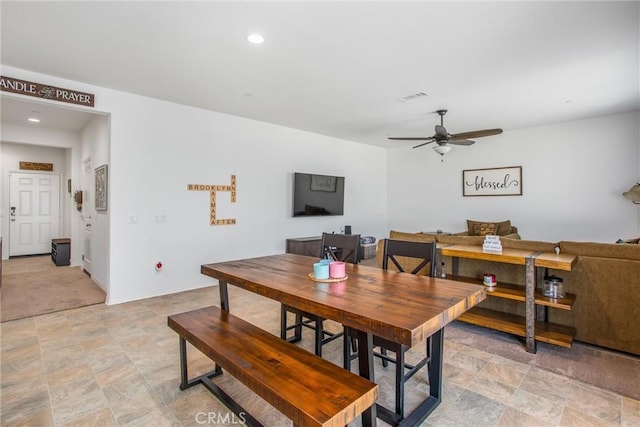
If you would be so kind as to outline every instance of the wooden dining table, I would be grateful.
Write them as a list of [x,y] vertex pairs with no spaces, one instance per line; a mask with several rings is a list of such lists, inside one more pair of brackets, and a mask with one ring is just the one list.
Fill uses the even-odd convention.
[[355,331],[358,339],[359,374],[374,382],[373,361],[373,335],[410,347],[418,345],[431,337],[430,361],[427,366],[429,382],[429,395],[408,415],[404,417],[378,403],[362,414],[363,425],[376,425],[376,417],[392,425],[418,425],[441,403],[442,393],[443,340],[443,328],[466,311],[486,298],[486,290],[484,286],[451,280],[395,272],[374,267],[346,264],[346,279],[338,282],[319,282],[312,280],[311,271],[316,258],[294,254],[283,254],[201,265],[201,273],[219,281],[220,302],[222,310],[229,310],[228,283],[241,288],[293,307],[337,322]]

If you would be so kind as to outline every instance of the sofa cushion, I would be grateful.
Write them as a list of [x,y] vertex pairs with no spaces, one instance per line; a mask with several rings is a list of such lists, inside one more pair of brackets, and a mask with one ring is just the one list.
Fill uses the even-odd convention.
[[567,241],[560,241],[559,245],[561,252],[576,255],[580,257],[585,256],[594,257],[627,259],[639,261],[640,259],[640,245],[624,245],[612,243],[579,242]]
[[390,239],[399,240],[415,241],[424,242],[431,242],[436,240],[436,235],[432,234],[425,233],[403,232],[391,230],[389,237]]

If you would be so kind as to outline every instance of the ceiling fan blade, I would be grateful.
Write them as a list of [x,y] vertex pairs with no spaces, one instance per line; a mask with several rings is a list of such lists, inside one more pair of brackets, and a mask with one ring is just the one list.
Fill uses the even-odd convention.
[[432,137],[388,137],[388,139],[392,140],[396,140],[415,141],[432,141],[436,138]]
[[463,140],[457,139],[450,139],[447,144],[456,145],[469,146],[475,143],[476,142],[471,140],[465,139],[461,139]]
[[485,129],[487,130],[482,130],[465,132],[451,135],[451,139],[460,139],[475,138],[489,136],[503,133],[502,129]]
[[432,142],[434,141],[428,141],[423,143],[422,143],[412,147],[413,148],[417,148],[431,143]]

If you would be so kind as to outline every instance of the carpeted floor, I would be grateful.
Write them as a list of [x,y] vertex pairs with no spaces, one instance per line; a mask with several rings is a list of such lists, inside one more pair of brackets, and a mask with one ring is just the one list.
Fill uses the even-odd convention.
[[103,290],[92,281],[90,277],[78,267],[60,266],[56,267],[51,260],[50,255],[14,258],[3,261],[2,276],[2,288],[0,292],[1,313],[0,320],[2,322],[48,313],[95,304],[104,303],[106,296]]

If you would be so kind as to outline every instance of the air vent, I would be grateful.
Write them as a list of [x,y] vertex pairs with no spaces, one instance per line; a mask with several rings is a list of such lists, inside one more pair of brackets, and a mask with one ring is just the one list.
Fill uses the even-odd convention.
[[397,99],[401,102],[403,102],[415,99],[421,97],[427,96],[427,94],[423,92],[419,92],[414,94],[413,94],[399,98]]

